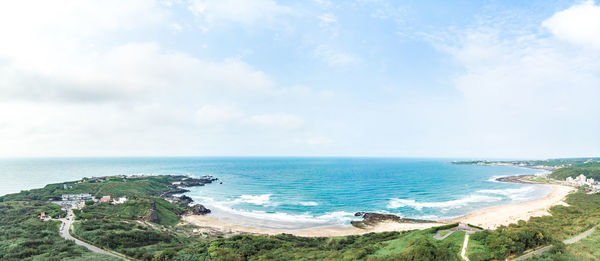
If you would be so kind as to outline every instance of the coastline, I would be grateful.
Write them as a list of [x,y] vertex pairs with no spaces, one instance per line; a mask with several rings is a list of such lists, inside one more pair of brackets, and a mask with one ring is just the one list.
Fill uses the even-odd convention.
[[567,186],[555,184],[549,184],[553,187],[553,191],[549,193],[546,197],[538,199],[517,203],[508,204],[477,210],[460,217],[454,219],[450,219],[445,222],[449,223],[460,222],[479,226],[488,229],[494,229],[502,225],[507,225],[522,220],[527,220],[532,217],[536,217],[550,215],[548,211],[552,206],[559,205],[568,205],[562,200],[570,193],[576,190],[575,188]]
[[436,226],[445,225],[441,222],[419,223],[403,223],[387,221],[378,223],[379,224],[362,229],[351,226],[331,226],[315,227],[303,229],[271,229],[237,225],[228,222],[212,216],[206,215],[186,215],[181,218],[186,222],[200,227],[194,232],[215,232],[225,234],[255,234],[266,235],[289,234],[306,237],[328,237],[339,236],[358,235],[376,232],[403,231],[421,229],[425,229]]
[[[422,229],[426,229],[431,227],[454,223],[467,223],[479,226],[485,229],[494,229],[502,225],[507,225],[522,220],[527,220],[531,217],[550,215],[548,211],[550,207],[557,205],[565,205],[564,198],[576,188],[555,184],[544,184],[546,185],[553,186],[553,190],[543,198],[523,202],[508,204],[477,210],[457,218],[450,219],[427,223],[404,223],[385,221],[366,228],[358,228],[351,226],[331,226],[317,227],[302,229],[275,229],[261,228],[234,224],[233,220],[229,220],[210,215],[187,215],[182,218],[185,222],[198,226],[198,231],[203,232],[215,232],[225,234],[252,234],[273,235],[285,233],[297,236],[312,237],[322,237],[356,235],[364,234],[374,232],[399,231]],[[501,182],[523,182],[518,178],[505,178]]]

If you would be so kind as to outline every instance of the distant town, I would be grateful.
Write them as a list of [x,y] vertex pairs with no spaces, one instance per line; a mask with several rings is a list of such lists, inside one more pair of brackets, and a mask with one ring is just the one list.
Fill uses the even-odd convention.
[[591,194],[599,193],[600,191],[600,183],[592,178],[586,178],[586,176],[582,174],[581,174],[575,178],[569,177],[565,178],[565,183],[568,185],[579,187],[584,187],[586,193]]

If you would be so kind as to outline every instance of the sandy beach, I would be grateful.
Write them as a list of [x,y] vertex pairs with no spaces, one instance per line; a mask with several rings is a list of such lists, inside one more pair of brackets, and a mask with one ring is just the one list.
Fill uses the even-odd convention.
[[236,234],[240,233],[274,235],[284,233],[308,237],[321,237],[355,235],[363,234],[373,232],[396,231],[400,231],[420,229],[424,229],[445,224],[460,222],[472,224],[488,229],[494,229],[501,225],[507,225],[511,223],[515,223],[519,220],[528,220],[530,217],[537,216],[549,215],[548,209],[554,205],[567,204],[562,201],[569,193],[576,189],[572,187],[559,185],[553,185],[553,191],[543,198],[526,202],[503,205],[479,210],[458,218],[447,220],[443,220],[436,223],[409,223],[383,222],[371,227],[365,229],[361,229],[350,226],[344,227],[319,227],[304,229],[269,229],[238,225],[233,224],[214,216],[208,215],[203,216],[197,215],[192,215],[184,216],[182,220],[200,227],[199,232],[218,232],[228,234]]
[[560,185],[550,185],[553,186],[553,191],[543,198],[535,200],[498,206],[475,211],[459,218],[448,220],[449,223],[460,222],[472,224],[488,229],[494,229],[502,225],[507,225],[511,223],[515,223],[519,220],[527,220],[531,217],[550,215],[548,211],[550,207],[557,205],[567,205],[563,200],[570,192],[577,190],[573,187]]
[[396,231],[400,231],[420,229],[424,229],[441,225],[445,223],[410,223],[382,222],[375,226],[365,229],[361,229],[350,226],[338,227],[334,226],[318,227],[303,229],[270,229],[236,225],[218,219],[218,218],[208,215],[203,216],[197,215],[188,215],[183,217],[183,220],[200,227],[199,232],[218,232],[228,234],[253,234],[274,235],[284,233],[307,237],[325,237],[336,236],[357,235],[375,232]]

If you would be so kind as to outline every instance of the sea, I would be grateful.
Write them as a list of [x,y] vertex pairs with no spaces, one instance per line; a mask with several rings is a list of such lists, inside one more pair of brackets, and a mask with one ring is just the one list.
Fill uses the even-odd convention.
[[451,163],[457,159],[401,158],[363,158],[245,157],[178,157],[174,158],[48,158],[0,159],[0,195],[41,187],[50,183],[77,180],[83,177],[114,175],[152,175],[183,174],[197,177],[207,175],[215,176],[220,181],[201,187],[191,188],[187,195],[212,210],[211,215],[234,224],[281,229],[297,229],[327,226],[348,226],[352,220],[361,220],[353,214],[360,211],[395,214],[407,218],[438,220],[458,217],[479,209],[542,198],[551,193],[552,187],[545,185],[505,183],[495,181],[497,177],[528,174],[544,174],[542,170],[504,166],[459,165]]

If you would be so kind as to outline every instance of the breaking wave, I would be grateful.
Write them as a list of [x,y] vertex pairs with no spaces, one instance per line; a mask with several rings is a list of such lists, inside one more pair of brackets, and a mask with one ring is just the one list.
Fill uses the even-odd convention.
[[454,209],[463,207],[473,203],[494,202],[500,201],[503,199],[500,197],[496,197],[481,195],[470,195],[465,198],[447,201],[433,202],[417,202],[411,199],[402,199],[394,198],[389,200],[387,207],[390,208],[410,207],[420,211],[424,208],[439,208],[448,210],[449,209]]
[[[232,207],[241,202],[255,204],[269,204],[278,205],[269,201],[271,194],[247,197],[242,196],[234,200],[226,201],[217,201],[209,197],[193,197],[193,199],[198,201],[220,216],[226,217],[238,223],[268,228],[272,228],[295,229],[319,226],[336,225],[344,225],[349,223],[349,221],[357,219],[353,213],[342,211],[331,212],[318,215],[313,215],[309,213],[297,214],[293,214],[281,212],[268,212],[260,210],[243,210]],[[319,203],[310,201],[302,202],[312,206]]]
[[312,201],[302,201],[304,202],[299,202],[299,205],[306,206],[316,206],[320,205],[316,202]]

